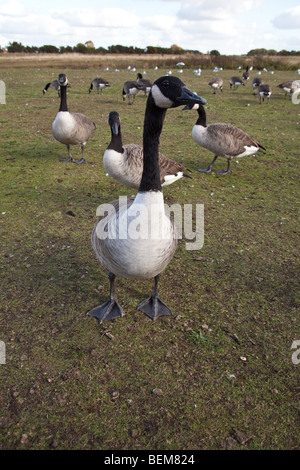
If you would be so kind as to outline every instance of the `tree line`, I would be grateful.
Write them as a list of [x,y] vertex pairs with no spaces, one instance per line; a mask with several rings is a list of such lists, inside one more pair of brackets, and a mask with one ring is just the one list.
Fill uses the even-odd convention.
[[[79,43],[75,46],[64,46],[58,47],[51,45],[44,45],[40,47],[34,46],[25,46],[19,42],[13,41],[5,48],[0,48],[0,53],[5,51],[12,53],[52,53],[59,54],[75,52],[85,54],[167,54],[178,54],[178,55],[187,53],[200,54],[204,54],[197,50],[186,50],[175,44],[168,48],[153,46],[148,46],[145,48],[141,48],[133,46],[113,45],[106,48],[102,47],[95,47],[92,41],[87,41],[84,43]],[[300,51],[291,50],[291,51],[284,50],[278,51],[271,49],[258,48],[260,49],[251,49],[245,56],[271,55],[275,56],[300,55]],[[220,54],[218,50],[212,50],[207,53],[213,56],[219,56]]]

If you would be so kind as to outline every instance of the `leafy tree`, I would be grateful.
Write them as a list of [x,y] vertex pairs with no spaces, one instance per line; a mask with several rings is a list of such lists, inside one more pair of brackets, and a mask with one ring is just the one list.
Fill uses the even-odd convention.
[[7,47],[7,51],[10,52],[26,52],[26,48],[22,44],[15,41],[13,42],[11,44],[11,41]]
[[50,45],[44,45],[39,48],[39,52],[48,53],[58,53],[59,51],[59,50],[56,46]]

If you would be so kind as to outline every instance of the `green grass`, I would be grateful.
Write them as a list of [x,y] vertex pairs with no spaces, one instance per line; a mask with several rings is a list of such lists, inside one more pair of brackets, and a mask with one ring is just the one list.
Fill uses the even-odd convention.
[[[187,251],[183,239],[172,261],[160,279],[160,296],[172,309],[173,315],[153,322],[135,308],[151,292],[153,283],[116,279],[117,297],[126,314],[124,318],[100,326],[95,319],[86,315],[87,310],[105,300],[108,293],[108,277],[94,255],[90,241],[98,205],[133,192],[106,176],[101,157],[111,137],[107,117],[110,110],[117,110],[121,118],[124,143],[141,143],[146,98],[139,94],[133,107],[123,103],[121,93],[123,81],[136,76],[125,69],[118,73],[83,69],[2,69],[1,76],[7,87],[7,104],[0,107],[1,209],[1,299],[0,340],[6,343],[6,365],[0,365],[0,448],[5,449],[226,449],[299,449],[299,367],[291,362],[291,343],[299,338],[299,294],[297,278],[299,238],[297,234],[299,137],[300,107],[285,99],[276,85],[293,77],[294,72],[278,72],[264,76],[274,90],[269,104],[259,105],[257,97],[253,97],[250,83],[236,91],[229,90],[229,79],[236,71],[223,71],[225,85],[223,94],[213,95],[207,84],[213,73],[205,69],[199,79],[188,69],[180,76],[189,88],[207,99],[207,122],[228,122],[240,127],[257,139],[267,148],[267,154],[232,162],[232,172],[224,177],[197,172],[197,167],[208,165],[213,155],[196,145],[190,134],[197,114],[179,109],[168,111],[160,142],[160,151],[189,167],[192,176],[164,189],[167,204],[205,204],[205,242],[201,251]],[[86,147],[87,165],[64,164],[58,160],[67,156],[67,148],[54,140],[50,127],[60,104],[57,94],[50,89],[43,97],[43,85],[65,71],[71,84],[68,94],[69,110],[85,113],[95,121],[97,128]],[[97,76],[105,76],[112,84],[102,95],[88,94],[89,83]],[[148,70],[148,77],[154,80],[166,72]],[[218,159],[216,169],[226,168],[226,160]],[[72,151],[76,160],[81,155],[78,147]],[[152,394],[155,388],[162,389],[162,395]],[[246,438],[240,442],[236,430]],[[66,214],[71,209],[76,217]]]

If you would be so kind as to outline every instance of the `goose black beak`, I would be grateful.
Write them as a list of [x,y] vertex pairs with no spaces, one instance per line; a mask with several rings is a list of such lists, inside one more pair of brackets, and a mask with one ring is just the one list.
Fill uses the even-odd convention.
[[188,105],[191,104],[199,104],[203,105],[206,104],[206,100],[200,96],[190,90],[186,87],[183,87],[181,96],[177,98],[180,103]]
[[112,131],[114,135],[118,135],[119,131],[118,125],[117,123],[113,123],[111,127]]

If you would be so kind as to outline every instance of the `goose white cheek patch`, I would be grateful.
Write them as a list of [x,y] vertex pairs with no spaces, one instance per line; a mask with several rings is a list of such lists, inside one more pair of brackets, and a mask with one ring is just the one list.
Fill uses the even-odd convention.
[[152,95],[154,99],[156,105],[161,108],[170,108],[172,105],[173,104],[171,100],[164,96],[157,85],[153,85],[152,90]]

